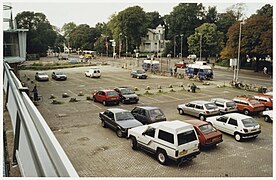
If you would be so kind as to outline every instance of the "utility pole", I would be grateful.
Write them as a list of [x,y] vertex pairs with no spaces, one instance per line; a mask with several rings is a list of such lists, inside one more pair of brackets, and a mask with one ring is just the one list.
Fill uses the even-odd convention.
[[182,44],[183,44],[182,40],[183,42],[183,34],[179,35],[181,36],[181,60],[183,56],[182,54],[183,50]]

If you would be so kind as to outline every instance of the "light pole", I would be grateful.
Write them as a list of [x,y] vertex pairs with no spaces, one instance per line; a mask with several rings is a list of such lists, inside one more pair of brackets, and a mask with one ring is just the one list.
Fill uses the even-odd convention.
[[200,35],[200,60],[201,62],[202,52],[202,34],[198,34]]
[[175,35],[174,38],[174,59],[176,56],[175,57],[176,54],[176,37],[179,35]]
[[182,52],[183,49],[182,46],[183,42],[182,44],[183,39],[182,41],[183,37],[183,34],[179,35],[181,36],[181,60],[183,56],[182,55],[183,50]]
[[119,36],[119,57],[120,59],[121,51],[121,45],[122,47],[121,37],[122,33],[120,33]]
[[108,56],[108,47],[109,49],[108,45],[109,47],[108,43],[107,38],[110,37],[103,34],[100,35],[105,38],[105,40],[106,52],[107,58]]
[[126,46],[125,44],[126,48],[126,55],[125,56],[127,57],[128,44],[127,41],[127,36],[125,36],[126,42]]
[[235,81],[238,81],[238,78],[240,66],[240,55],[241,41],[241,32],[242,28],[241,30],[242,24],[246,23],[243,21],[241,23],[240,21],[239,36],[238,51],[237,66],[236,72],[237,70],[236,74],[236,78]]

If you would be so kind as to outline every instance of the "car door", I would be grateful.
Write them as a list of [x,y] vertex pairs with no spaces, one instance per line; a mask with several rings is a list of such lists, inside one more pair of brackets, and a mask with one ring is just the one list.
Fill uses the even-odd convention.
[[137,107],[136,107],[130,112],[133,114],[134,118],[141,122],[142,122],[142,117],[141,119],[140,113],[141,109]]
[[102,102],[104,99],[105,101],[105,92],[101,91],[99,91],[97,97],[98,97],[97,101]]
[[193,115],[193,111],[194,111],[195,104],[189,103],[187,104],[186,104],[184,108],[185,108],[184,111],[184,113],[191,115]]
[[199,117],[199,114],[206,114],[204,113],[204,109],[203,105],[195,105],[195,107],[193,111],[193,115],[197,117]]
[[152,127],[148,129],[143,133],[142,132],[142,136],[140,136],[139,141],[140,141],[145,145],[146,145],[147,148],[151,150],[155,150],[155,145],[156,147],[154,140],[155,135],[156,131],[156,129]]
[[222,117],[219,117],[214,121],[213,126],[221,131],[226,132],[225,125],[226,121],[227,123],[228,117],[224,116],[220,116]]
[[230,118],[229,118],[227,122],[226,124],[225,122],[225,129],[228,134],[234,135],[234,132],[237,131],[238,131],[238,124],[236,119]]

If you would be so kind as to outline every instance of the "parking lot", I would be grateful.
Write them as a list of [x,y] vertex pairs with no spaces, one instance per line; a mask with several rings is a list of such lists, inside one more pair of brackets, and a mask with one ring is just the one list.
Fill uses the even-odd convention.
[[[148,79],[138,79],[130,77],[130,70],[109,66],[101,66],[102,75],[101,78],[91,78],[85,77],[84,72],[90,68],[87,67],[65,69],[61,70],[66,73],[68,78],[66,81],[56,81],[51,79],[47,82],[36,82],[32,83],[26,79],[34,80],[35,71],[25,70],[20,72],[22,80],[32,89],[35,83],[37,84],[39,93],[43,98],[42,103],[37,107],[53,132],[71,161],[76,170],[81,177],[229,177],[272,177],[273,171],[273,142],[272,123],[264,122],[263,117],[259,116],[255,118],[262,127],[262,133],[255,139],[238,142],[231,136],[223,133],[223,142],[214,148],[204,150],[194,159],[190,162],[179,164],[172,163],[167,166],[160,165],[154,156],[142,151],[133,151],[130,146],[130,140],[123,138],[118,138],[115,132],[108,128],[102,128],[100,122],[98,114],[103,111],[116,106],[105,106],[87,99],[95,90],[106,89],[112,89],[116,87],[125,86],[139,89],[135,92],[140,95],[140,100],[138,104],[121,104],[115,107],[131,110],[138,105],[158,106],[162,109],[168,120],[173,120],[177,119],[182,120],[192,119],[194,118],[186,115],[179,115],[176,109],[177,105],[194,100],[202,99],[207,100],[213,97],[222,97],[231,99],[237,95],[253,95],[254,93],[227,87],[216,87],[222,83],[215,80],[210,81],[210,85],[205,86],[198,82],[195,84],[200,88],[195,94],[188,91],[188,85],[193,81],[173,77],[150,74]],[[61,104],[52,104],[51,95],[54,95]],[[70,97],[66,98],[62,98],[62,93],[67,93]],[[79,102],[69,102],[70,98],[76,98]],[[158,93],[158,86],[162,87],[162,93]],[[150,87],[147,95],[145,92],[148,86]],[[45,71],[50,75],[53,70]],[[84,96],[79,96],[80,92]],[[168,87],[172,84],[172,88]]]

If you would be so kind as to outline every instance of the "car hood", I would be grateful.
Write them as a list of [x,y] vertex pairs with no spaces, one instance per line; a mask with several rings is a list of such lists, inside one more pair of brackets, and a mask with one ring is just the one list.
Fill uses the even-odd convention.
[[135,119],[130,119],[132,120],[117,121],[117,125],[118,123],[121,127],[126,128],[130,128],[144,125],[142,123]]
[[129,98],[133,98],[136,97],[134,98],[139,97],[135,94],[125,94],[121,96],[124,96],[122,97]]
[[38,75],[38,77],[43,78],[48,78],[48,75]]
[[66,77],[66,75],[55,75],[58,77]]

